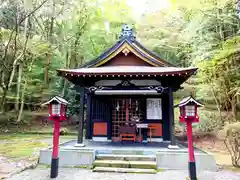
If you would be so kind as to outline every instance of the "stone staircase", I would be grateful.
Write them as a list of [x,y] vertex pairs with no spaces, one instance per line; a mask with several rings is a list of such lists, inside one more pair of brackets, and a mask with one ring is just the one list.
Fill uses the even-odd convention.
[[152,155],[146,155],[126,154],[96,154],[96,159],[93,164],[93,172],[108,172],[129,173],[143,173],[154,174],[158,171],[156,171],[157,167],[156,162],[156,156]]

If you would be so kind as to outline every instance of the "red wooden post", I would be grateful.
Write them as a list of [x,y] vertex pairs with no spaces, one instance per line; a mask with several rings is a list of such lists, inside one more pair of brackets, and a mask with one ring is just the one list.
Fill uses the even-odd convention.
[[56,178],[58,174],[59,154],[59,144],[60,128],[60,121],[58,117],[54,122],[54,126],[53,141],[52,159],[51,166],[51,172],[50,177],[52,178]]
[[190,180],[197,180],[196,170],[196,166],[194,154],[193,140],[192,131],[192,122],[190,121],[188,121],[186,122],[187,126],[187,132],[188,142],[188,146],[189,162],[189,176]]
[[188,144],[189,158],[189,162],[195,162],[194,151],[193,145],[192,130],[192,122],[188,121],[187,122],[187,130]]

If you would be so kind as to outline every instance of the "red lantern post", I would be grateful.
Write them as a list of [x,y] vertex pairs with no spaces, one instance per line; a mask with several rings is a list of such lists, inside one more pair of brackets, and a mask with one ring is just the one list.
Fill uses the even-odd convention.
[[52,178],[56,178],[58,175],[59,154],[59,145],[60,127],[60,122],[61,122],[67,119],[66,113],[67,107],[68,102],[64,99],[60,97],[56,96],[55,97],[51,99],[47,102],[42,104],[43,105],[49,105],[49,120],[54,121],[53,143],[52,153],[51,170],[50,177]]
[[196,166],[194,152],[192,130],[192,123],[200,122],[199,121],[199,117],[197,113],[197,107],[203,106],[202,104],[197,101],[192,97],[186,97],[188,98],[184,98],[178,105],[180,109],[180,115],[179,119],[181,123],[186,123],[187,129],[188,144],[189,162],[189,176],[187,179],[193,180],[197,180],[196,170]]

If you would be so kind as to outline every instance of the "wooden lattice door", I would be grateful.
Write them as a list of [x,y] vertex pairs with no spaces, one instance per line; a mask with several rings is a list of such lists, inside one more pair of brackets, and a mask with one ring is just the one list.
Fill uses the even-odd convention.
[[116,141],[119,140],[120,133],[119,132],[119,128],[120,126],[124,126],[128,121],[142,121],[143,119],[143,100],[139,98],[117,98],[112,100],[113,109],[112,110],[112,139]]

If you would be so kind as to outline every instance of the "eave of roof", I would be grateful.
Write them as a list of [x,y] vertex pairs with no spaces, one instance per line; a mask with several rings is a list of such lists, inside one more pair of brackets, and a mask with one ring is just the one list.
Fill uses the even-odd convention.
[[104,76],[108,76],[112,75],[112,76],[116,75],[131,76],[137,76],[141,75],[146,76],[154,75],[159,76],[178,76],[193,75],[197,70],[197,68],[193,68],[191,67],[187,68],[171,67],[158,67],[138,66],[107,66],[105,67],[88,68],[70,69],[61,69],[57,70],[59,75],[64,76],[83,76],[81,77],[89,76],[87,77],[96,76],[94,77],[99,76],[103,77]]

